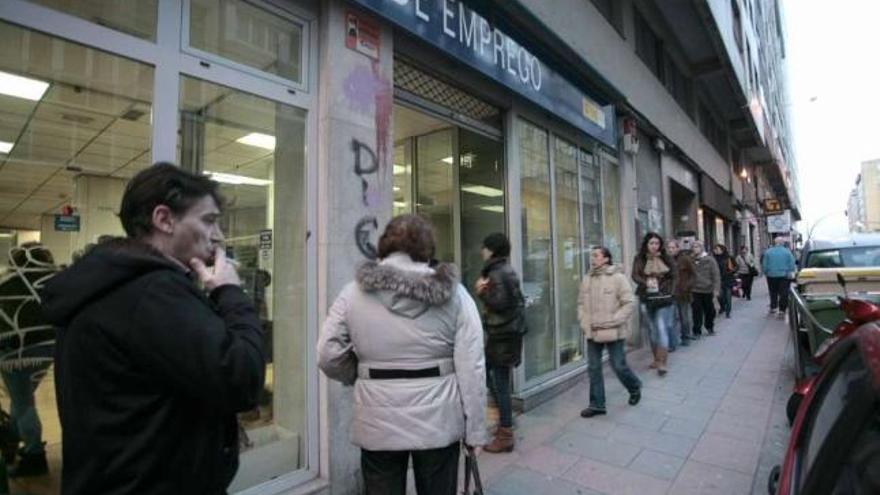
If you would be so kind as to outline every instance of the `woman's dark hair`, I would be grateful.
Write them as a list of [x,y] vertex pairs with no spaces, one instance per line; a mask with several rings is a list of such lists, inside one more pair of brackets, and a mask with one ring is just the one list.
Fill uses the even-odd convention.
[[505,234],[497,232],[488,235],[483,241],[482,246],[492,252],[492,258],[498,258],[507,257],[510,255],[511,247],[510,243]]
[[648,232],[643,238],[640,249],[638,255],[639,259],[643,261],[647,261],[648,251],[648,243],[653,239],[658,239],[660,247],[659,254],[666,263],[667,257],[664,251],[664,245],[665,247],[664,239],[658,233],[654,232]]
[[119,216],[124,230],[129,238],[140,238],[152,233],[152,216],[156,206],[165,205],[177,216],[182,215],[198,201],[207,196],[211,196],[219,208],[223,208],[223,200],[218,190],[218,183],[205,176],[193,174],[168,162],[159,162],[135,175],[126,186],[121,203]]
[[607,247],[603,246],[594,246],[590,249],[600,251],[604,257],[608,260],[607,263],[609,265],[613,265],[613,259],[612,255],[610,251]]
[[713,247],[716,249],[720,249],[722,255],[728,255],[728,250],[726,246],[722,244],[717,244]]
[[396,252],[408,254],[413,261],[428,263],[434,256],[435,244],[432,226],[429,221],[419,215],[409,214],[396,216],[389,222],[379,240],[378,247],[378,258],[383,259]]

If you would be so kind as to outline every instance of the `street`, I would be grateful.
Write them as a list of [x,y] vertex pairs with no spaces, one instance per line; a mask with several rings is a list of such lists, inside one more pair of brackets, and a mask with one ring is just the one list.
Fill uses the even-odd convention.
[[786,363],[788,339],[786,320],[768,317],[766,279],[756,279],[752,302],[735,298],[732,319],[717,319],[716,336],[706,337],[669,355],[669,373],[664,379],[648,368],[651,353],[645,349],[628,354],[628,361],[643,382],[642,402],[634,408],[626,404],[627,394],[607,365],[604,370],[609,415],[583,419],[578,412],[587,405],[587,378],[565,393],[516,419],[517,450],[510,454],[482,454],[479,458],[481,472],[488,493],[500,495],[533,494],[575,495],[610,494],[713,494],[767,494],[767,476],[774,465],[781,463],[788,433],[784,409],[793,382]]

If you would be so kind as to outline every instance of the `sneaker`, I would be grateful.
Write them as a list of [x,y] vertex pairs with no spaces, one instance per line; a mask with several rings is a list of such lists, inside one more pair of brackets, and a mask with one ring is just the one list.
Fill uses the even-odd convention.
[[588,418],[599,415],[605,415],[607,411],[603,410],[593,409],[588,407],[580,412],[580,416],[584,418]]
[[641,396],[640,390],[637,391],[632,393],[631,393],[629,398],[628,403],[630,406],[634,406],[638,404],[640,402]]
[[682,339],[681,346],[684,347],[688,346],[690,345],[689,340],[691,339]]

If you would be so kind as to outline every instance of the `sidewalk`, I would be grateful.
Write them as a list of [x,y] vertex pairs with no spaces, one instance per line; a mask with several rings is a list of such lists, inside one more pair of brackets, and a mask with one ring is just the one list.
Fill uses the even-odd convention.
[[731,319],[717,319],[716,336],[704,338],[669,355],[669,373],[664,379],[648,368],[650,353],[642,349],[627,356],[630,364],[643,383],[642,403],[635,407],[627,406],[628,395],[607,366],[605,375],[608,415],[585,419],[578,414],[587,404],[587,380],[549,402],[517,418],[517,447],[512,454],[481,454],[479,461],[487,492],[494,495],[697,494],[720,495],[766,494],[767,475],[774,464],[779,464],[788,434],[783,407],[792,383],[783,359],[788,349],[787,323],[783,320],[767,316],[767,292],[764,278],[755,281],[753,301],[735,300]]

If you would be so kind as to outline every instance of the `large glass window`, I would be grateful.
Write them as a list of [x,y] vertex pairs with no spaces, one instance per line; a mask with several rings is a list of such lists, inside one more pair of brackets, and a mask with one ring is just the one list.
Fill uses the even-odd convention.
[[227,203],[222,223],[228,252],[239,264],[244,287],[258,308],[270,361],[267,366],[266,383],[257,408],[239,416],[246,430],[247,442],[242,454],[242,467],[230,490],[235,491],[264,482],[304,466],[306,454],[306,340],[305,187],[305,111],[229,88],[184,76],[180,94],[180,152],[182,166],[208,175],[219,182]]
[[626,266],[628,260],[623,260],[621,215],[619,194],[620,188],[619,167],[601,154],[603,183],[602,194],[604,225],[603,233],[604,243],[611,252],[615,263]]
[[593,153],[582,149],[579,156],[579,167],[581,186],[581,208],[582,230],[581,235],[584,254],[584,266],[589,268],[589,249],[594,246],[603,245],[603,214],[601,168]]
[[459,179],[461,198],[461,238],[462,260],[462,279],[469,288],[473,288],[473,282],[478,279],[483,266],[480,250],[484,237],[490,233],[501,232],[505,230],[503,147],[502,142],[459,128]]
[[[125,183],[132,175],[149,164],[151,128],[149,124],[153,98],[153,69],[146,65],[0,21],[0,133],[0,246],[3,250],[0,267],[0,369],[16,368],[19,381],[24,371],[35,388],[33,396],[49,466],[48,475],[12,480],[12,492],[58,493],[61,469],[61,432],[57,412],[51,344],[53,335],[37,311],[21,310],[38,306],[37,291],[46,276],[63,269],[102,236],[123,233],[116,215]],[[29,249],[32,256],[18,261],[8,260],[9,249],[33,242],[41,243],[51,258],[35,255],[39,250]],[[48,330],[49,339],[20,345],[15,333]],[[3,411],[10,412],[9,374],[4,371],[0,399]],[[16,361],[20,351],[33,352],[38,345],[47,350],[36,363]],[[25,274],[10,267],[33,269]],[[32,258],[43,263],[34,266]]]
[[189,45],[194,48],[297,83],[303,83],[302,51],[303,43],[303,28],[301,24],[241,0],[189,0]]
[[554,141],[555,190],[556,214],[556,274],[558,287],[559,325],[559,364],[563,365],[582,358],[582,335],[577,317],[577,305],[582,263],[579,231],[578,148],[572,144],[557,137]]
[[525,337],[524,350],[524,364],[526,379],[530,379],[555,369],[556,348],[552,240],[551,217],[551,197],[549,139],[548,132],[522,119],[517,120],[521,171],[523,290],[527,301],[526,321],[529,330]]
[[435,258],[440,261],[455,262],[455,228],[453,211],[454,191],[454,129],[448,128],[418,136],[415,140],[418,167],[416,171],[416,212],[423,215],[431,221],[435,236]]
[[107,1],[93,0],[89,1],[75,0],[29,0],[35,3],[40,4],[96,23],[146,40],[155,41],[156,37],[157,15],[157,8],[158,0],[148,0],[126,1],[119,0]]

